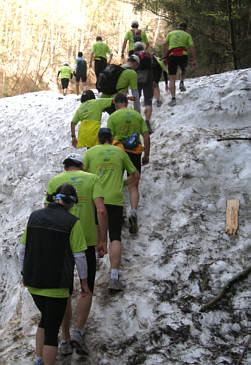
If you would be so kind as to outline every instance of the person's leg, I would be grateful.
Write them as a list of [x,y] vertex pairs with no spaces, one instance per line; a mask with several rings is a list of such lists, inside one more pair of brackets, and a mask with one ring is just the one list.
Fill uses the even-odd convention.
[[175,87],[176,75],[169,75],[169,83],[170,91],[172,98],[175,98],[176,96],[176,91]]
[[154,132],[153,131],[150,124],[150,121],[152,113],[152,107],[153,89],[153,82],[151,77],[150,76],[146,85],[143,89],[144,97],[145,110],[144,110],[146,125],[147,123],[148,130],[150,134]]
[[36,356],[38,357],[42,357],[43,353],[44,339],[44,328],[39,327],[37,328],[36,337]]
[[159,98],[160,100],[160,91],[159,84],[156,82],[153,83],[154,87],[154,98],[158,100]]
[[128,188],[130,200],[131,209],[136,210],[137,210],[139,201],[139,179],[137,182],[126,185],[128,186]]
[[66,341],[70,339],[70,329],[72,317],[72,312],[71,297],[69,297],[67,301],[66,311],[65,312],[62,323],[61,327],[62,331],[62,337],[64,341]]
[[78,96],[79,94],[79,82],[76,81],[76,92]]
[[84,327],[88,318],[92,303],[92,294],[94,290],[95,277],[96,273],[96,263],[95,246],[89,246],[87,250],[85,251],[88,268],[88,286],[90,290],[90,294],[84,297],[80,295],[77,306],[77,316],[76,329],[83,330]]
[[[135,182],[128,185],[128,189],[130,198],[131,209],[129,217],[129,232],[132,233],[137,233],[138,231],[137,215],[137,211],[139,200],[139,187],[140,175],[138,179],[136,182]],[[128,155],[134,166],[135,166],[139,173],[141,173],[141,154],[137,154],[129,153],[127,152]]]
[[108,285],[108,289],[113,290],[122,290],[122,285],[119,281],[119,270],[121,262],[121,251],[122,253],[121,244],[121,232],[123,220],[123,206],[106,205],[108,216],[108,221],[109,237],[111,244],[110,243],[109,254],[111,270],[111,278]]
[[145,116],[145,120],[148,121],[150,121],[152,113],[152,106],[148,105],[146,105],[145,108],[144,112]]
[[41,314],[41,319],[37,329],[36,336],[36,352],[35,350],[36,356],[35,360],[36,359],[41,361],[42,359],[43,354],[44,338],[44,315],[45,301],[45,297],[31,294],[35,304],[39,310]]
[[67,298],[61,298],[45,297],[44,322],[44,338],[43,355],[44,365],[54,365],[56,359],[58,344],[58,335],[59,329],[63,319],[67,304]]
[[188,62],[188,56],[185,55],[185,56],[180,57],[179,66],[181,70],[180,77],[180,83],[179,88],[180,86],[180,91],[186,91],[186,89],[184,85],[184,82],[186,74],[186,69]]

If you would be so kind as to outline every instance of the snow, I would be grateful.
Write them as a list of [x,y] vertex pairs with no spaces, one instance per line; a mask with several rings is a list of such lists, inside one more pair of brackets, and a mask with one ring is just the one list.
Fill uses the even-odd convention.
[[[244,140],[216,141],[221,137],[251,137],[251,69],[245,69],[185,81],[187,91],[183,93],[177,92],[177,105],[172,108],[167,105],[171,97],[164,94],[164,85],[161,84],[163,103],[159,109],[154,106],[152,122],[155,132],[151,136],[151,151],[150,164],[143,168],[140,186],[139,233],[135,238],[129,235],[127,227],[123,228],[123,252],[121,272],[122,280],[126,287],[124,292],[112,296],[106,291],[109,274],[109,257],[105,257],[97,274],[95,293],[92,309],[86,328],[87,343],[90,349],[90,357],[84,364],[101,365],[214,364],[233,364],[239,358],[248,340],[248,329],[250,325],[250,277],[235,285],[226,296],[212,311],[200,313],[201,306],[215,296],[228,280],[248,266],[251,243],[250,223],[251,213],[251,141]],[[53,176],[62,171],[62,161],[67,154],[74,151],[70,138],[70,121],[79,104],[76,95],[69,95],[63,99],[53,92],[45,91],[0,99],[1,147],[0,193],[1,211],[0,217],[2,230],[0,246],[0,303],[0,365],[33,364],[36,326],[39,316],[30,296],[21,284],[17,255],[18,243],[29,215],[33,210],[42,207],[48,181]],[[228,236],[225,232],[226,199],[240,199],[239,226],[237,236]],[[56,362],[64,364],[82,364],[75,354],[72,359]],[[202,272],[206,273],[209,280],[207,288],[202,290]],[[246,353],[242,365],[250,364],[250,355]],[[107,116],[103,116],[102,125],[106,125]]]

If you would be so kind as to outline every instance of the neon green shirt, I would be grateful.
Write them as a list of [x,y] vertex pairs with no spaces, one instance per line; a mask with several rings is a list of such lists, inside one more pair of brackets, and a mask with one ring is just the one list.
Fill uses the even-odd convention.
[[[75,253],[81,252],[86,250],[87,246],[84,234],[83,233],[81,225],[79,219],[74,225],[71,231],[70,238],[70,244],[72,252]],[[52,289],[54,288],[46,289],[28,287],[29,292],[32,294],[44,296],[49,297],[61,298],[65,298],[69,297],[70,293],[68,288],[58,288]],[[26,226],[24,233],[21,238],[21,243],[25,245],[26,244],[27,228]]]
[[[175,48],[182,47],[188,48],[194,45],[192,38],[190,34],[182,30],[174,30],[167,34],[166,41],[168,44],[168,50]],[[183,54],[186,55],[189,53],[185,51],[184,50]]]
[[84,155],[84,169],[98,175],[104,191],[104,203],[107,204],[119,206],[123,206],[124,202],[123,195],[123,176],[124,168],[130,174],[134,173],[136,170],[129,157],[121,148],[108,144],[101,144],[93,147],[87,151]]
[[101,121],[102,116],[102,112],[108,107],[110,107],[112,103],[112,99],[110,97],[109,99],[105,98],[101,98],[99,99],[95,99],[89,100],[83,103],[77,110],[72,120],[72,122],[76,124],[80,121],[85,120],[92,120]]
[[[129,86],[131,90],[137,90],[138,88],[137,81],[138,83],[138,78],[137,74],[134,70],[130,69],[125,69],[120,75],[117,82],[116,87],[119,93],[127,93]],[[102,93],[101,98],[110,98],[117,94],[111,95],[103,94]]]
[[[104,196],[102,187],[96,175],[85,172],[81,170],[73,170],[71,171],[67,171],[55,176],[49,181],[47,191],[48,194],[53,194],[60,185],[64,183],[69,183],[74,186],[77,192],[78,198],[78,204],[74,205],[70,212],[71,213],[80,219],[80,221],[86,240],[88,246],[96,246],[96,231],[95,218],[94,199],[101,197],[103,198]],[[44,203],[47,203],[46,199]]]
[[107,44],[101,41],[97,41],[99,42],[94,43],[92,47],[92,52],[94,53],[94,57],[102,57],[106,59],[106,54],[111,53],[111,51]]
[[159,64],[164,72],[167,72],[167,69],[165,64],[164,63],[159,57],[155,56],[156,59]]
[[59,70],[60,72],[60,78],[63,79],[63,78],[70,79],[72,73],[70,68],[68,66],[64,66]]
[[114,140],[121,140],[130,136],[135,132],[138,132],[140,136],[149,131],[141,114],[134,110],[125,108],[124,109],[120,109],[115,112],[111,114],[107,122],[107,127],[111,129]]
[[[134,50],[134,36],[132,30],[131,30],[127,32],[125,36],[125,40],[129,40],[129,51]],[[141,30],[141,35],[140,33],[141,38],[141,42],[145,43],[145,44],[149,43],[147,36],[145,32],[146,31]],[[136,28],[135,30],[137,30]]]

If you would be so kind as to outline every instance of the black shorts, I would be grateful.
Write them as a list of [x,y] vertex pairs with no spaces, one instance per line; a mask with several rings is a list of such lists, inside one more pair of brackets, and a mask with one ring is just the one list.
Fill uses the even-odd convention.
[[79,82],[81,79],[82,82],[86,82],[87,79],[86,74],[76,74],[75,76],[76,82]]
[[162,69],[160,65],[159,64],[151,70],[153,70],[153,81],[157,83],[159,83],[160,80],[162,75],[163,70]]
[[107,66],[107,61],[104,57],[103,59],[101,56],[99,60],[95,60],[94,67],[95,72],[96,76],[97,79],[98,77],[98,76],[101,72],[105,71],[104,70]]
[[87,277],[88,286],[91,292],[93,293],[94,289],[95,278],[96,272],[96,261],[95,246],[88,246],[87,250],[85,251],[88,268],[88,279]]
[[141,172],[141,154],[137,154],[126,152],[128,155],[131,161],[138,171],[140,174]]
[[141,93],[143,89],[144,101],[144,105],[147,106],[152,106],[153,92],[153,82],[152,73],[148,78],[147,83],[143,84],[138,84],[138,88],[139,96],[140,98],[141,94]]
[[170,55],[168,58],[168,71],[169,75],[176,75],[178,66],[179,66],[182,71],[185,71],[186,68],[188,63],[188,57],[187,55],[179,56],[174,56]]
[[65,78],[62,78],[61,81],[62,89],[67,89],[69,84],[69,79]]
[[32,294],[32,297],[37,307],[41,313],[41,319],[39,325],[39,327],[44,329],[44,335],[45,333],[44,341],[44,345],[53,346],[58,346],[58,335],[59,331],[64,315],[66,309],[67,299],[69,298],[55,298],[37,295]]
[[[121,234],[123,219],[123,206],[119,206],[107,204],[105,204],[106,210],[107,208],[108,222],[108,227],[110,243],[111,242],[115,240],[121,241]],[[97,213],[95,209],[95,219],[97,226],[98,224]]]

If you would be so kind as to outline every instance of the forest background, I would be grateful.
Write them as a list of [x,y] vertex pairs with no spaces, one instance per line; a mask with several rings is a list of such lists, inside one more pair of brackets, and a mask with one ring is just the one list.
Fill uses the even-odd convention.
[[[101,35],[113,52],[113,62],[118,64],[122,62],[120,56],[124,35],[130,28],[131,21],[137,18],[141,29],[146,30],[150,43],[150,51],[157,53],[161,56],[161,48],[167,33],[174,28],[181,22],[186,22],[188,26],[188,32],[192,35],[198,55],[198,66],[196,70],[188,69],[188,77],[194,77],[218,73],[234,69],[251,67],[251,0],[131,0],[127,1],[109,0],[46,0],[42,2],[38,0],[0,0],[0,97],[9,96],[40,90],[57,90],[56,75],[63,62],[68,61],[73,70],[75,57],[78,51],[82,51],[89,64],[91,49],[97,35]],[[88,69],[88,82],[91,86],[95,80],[94,69]],[[70,90],[74,92],[74,83],[70,83]]]

